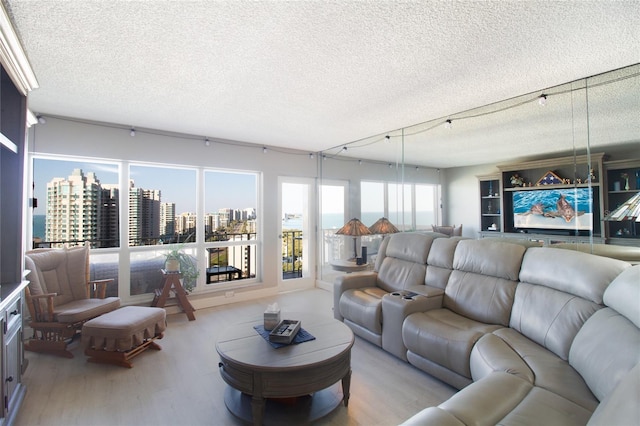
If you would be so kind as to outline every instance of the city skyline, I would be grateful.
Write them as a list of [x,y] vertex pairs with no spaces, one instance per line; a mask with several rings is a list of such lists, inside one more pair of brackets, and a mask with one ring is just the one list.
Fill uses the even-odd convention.
[[[139,165],[131,165],[131,178],[134,182],[135,187],[153,190],[160,190],[162,195],[162,202],[174,203],[176,207],[176,214],[196,213],[196,174],[195,169],[186,169]],[[213,196],[207,196],[205,203],[205,214],[217,213],[219,209],[232,208],[236,210],[243,210],[249,208],[256,208],[256,178],[254,174],[231,173],[212,171],[206,171],[205,176],[205,186],[211,185]],[[45,215],[46,197],[46,187],[48,182],[55,178],[67,179],[77,167],[85,174],[93,172],[102,185],[109,184],[118,184],[119,168],[117,164],[109,163],[78,161],[65,161],[61,160],[37,158],[34,162],[34,197],[39,200],[38,207],[34,211],[34,215]],[[224,191],[215,191],[215,188],[224,188]],[[190,179],[194,184],[185,185]]]

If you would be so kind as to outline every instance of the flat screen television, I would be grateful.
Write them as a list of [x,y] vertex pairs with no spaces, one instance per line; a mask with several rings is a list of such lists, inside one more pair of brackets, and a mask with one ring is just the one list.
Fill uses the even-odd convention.
[[593,219],[593,199],[592,188],[584,187],[585,188],[541,189],[517,191],[513,191],[513,207],[514,229],[530,229],[547,230],[588,231],[592,229]]

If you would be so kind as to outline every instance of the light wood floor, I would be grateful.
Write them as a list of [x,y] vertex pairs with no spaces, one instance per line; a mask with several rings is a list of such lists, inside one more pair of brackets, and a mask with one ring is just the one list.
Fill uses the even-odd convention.
[[[164,338],[157,342],[163,347],[161,351],[149,350],[134,359],[132,369],[87,362],[78,343],[73,350],[75,359],[67,359],[27,352],[29,364],[23,380],[27,387],[27,394],[16,420],[16,426],[54,425],[238,425],[243,424],[227,411],[223,401],[223,393],[226,385],[220,377],[215,343],[218,333],[229,325],[247,318],[260,318],[267,305],[277,300],[284,316],[288,312],[315,312],[331,315],[332,295],[325,290],[315,289],[288,293],[272,298],[195,311],[196,321],[189,322],[184,314],[168,315],[168,327]],[[352,369],[351,396],[348,408],[342,406],[316,423],[322,425],[396,425],[425,407],[438,404],[456,393],[454,389],[357,337],[352,352]]]

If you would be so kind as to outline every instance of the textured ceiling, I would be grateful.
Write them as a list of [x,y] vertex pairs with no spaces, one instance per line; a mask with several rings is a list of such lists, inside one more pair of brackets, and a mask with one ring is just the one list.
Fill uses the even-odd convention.
[[[159,1],[3,0],[41,86],[29,95],[30,109],[38,113],[87,119],[133,126],[310,151],[321,151],[388,133],[398,142],[398,129],[420,123],[442,120],[465,111],[522,95],[541,93],[544,89],[640,62],[640,8],[637,1],[462,1]],[[457,122],[446,133],[438,127],[405,139],[405,158],[413,164],[445,167],[502,161],[552,151],[567,151],[575,134],[570,123],[572,95],[563,95],[562,107],[550,101],[543,114],[532,109],[536,102],[493,115]],[[353,143],[344,155],[388,161],[396,159],[384,143]],[[632,120],[631,130],[613,135],[606,129],[608,144],[640,139],[638,120]],[[607,118],[619,117],[617,95],[602,95],[601,105]],[[640,112],[638,76],[624,81],[636,94],[623,102]],[[543,132],[522,129],[532,124],[544,127]]]

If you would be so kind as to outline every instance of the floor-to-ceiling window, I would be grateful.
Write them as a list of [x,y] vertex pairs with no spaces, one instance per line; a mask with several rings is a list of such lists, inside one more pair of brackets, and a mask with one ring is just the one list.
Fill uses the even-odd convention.
[[192,257],[200,275],[188,286],[196,290],[203,290],[214,285],[234,285],[254,280],[259,273],[258,228],[257,230],[259,173],[208,169],[180,166],[106,161],[68,157],[36,156],[32,158],[34,200],[32,235],[33,247],[59,247],[89,243],[91,247],[91,278],[116,278],[107,293],[125,298],[136,297],[151,293],[162,285],[161,273],[167,252],[176,247]]
[[210,170],[204,170],[204,219],[203,224],[206,255],[205,284],[208,287],[233,284],[241,280],[255,279],[258,273],[257,265],[258,207],[258,187],[259,177],[257,173]]

